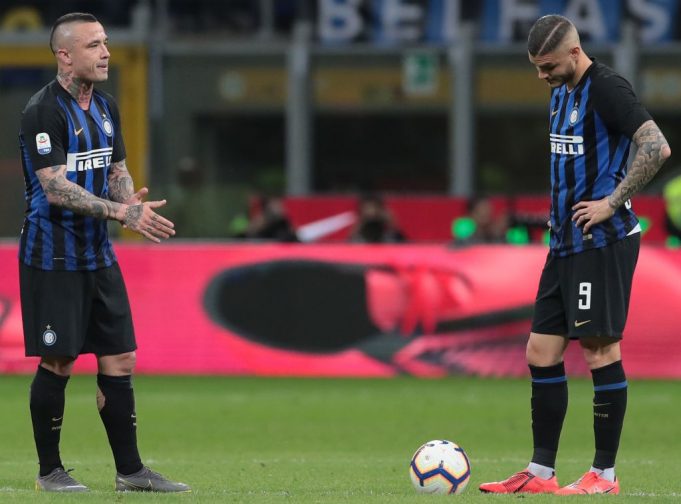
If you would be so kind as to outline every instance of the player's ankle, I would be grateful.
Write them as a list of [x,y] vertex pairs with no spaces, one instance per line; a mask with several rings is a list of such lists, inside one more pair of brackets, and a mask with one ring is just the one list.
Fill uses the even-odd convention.
[[532,462],[528,465],[527,469],[530,473],[539,478],[547,480],[551,478],[555,475],[555,469],[553,468]]

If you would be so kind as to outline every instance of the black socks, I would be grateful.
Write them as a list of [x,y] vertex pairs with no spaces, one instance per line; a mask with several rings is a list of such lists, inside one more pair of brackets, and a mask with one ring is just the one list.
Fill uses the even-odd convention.
[[[98,405],[100,409],[100,416],[104,424],[114,457],[117,471],[122,474],[131,474],[143,468],[137,448],[136,433],[136,418],[131,376],[114,377],[99,374],[97,378],[98,388]],[[40,476],[45,476],[55,469],[62,466],[59,450],[59,444],[65,404],[65,389],[70,377],[63,377],[39,366],[30,388],[30,407],[34,436],[40,467]]]
[[[532,377],[532,425],[534,444],[533,463],[548,467],[554,467],[560,434],[568,403],[567,382],[563,363],[554,366],[544,367],[529,366]],[[606,366],[592,370],[594,389],[594,398],[593,403],[594,417],[595,455],[593,467],[597,469],[606,469],[614,467],[627,404],[627,382],[621,360]]]
[[554,468],[562,426],[567,411],[568,399],[567,378],[565,374],[564,364],[562,363],[546,367],[529,366],[532,379],[532,396],[531,400],[532,414],[532,425],[534,450],[531,462],[547,467]]
[[60,376],[44,368],[39,366],[30,388],[30,407],[34,436],[40,467],[40,476],[45,476],[55,469],[62,466],[59,450],[60,435],[64,412],[65,398],[65,389],[69,378]]
[[614,467],[627,404],[627,383],[621,360],[608,365],[591,371],[594,385],[594,398],[593,402],[595,446],[596,450],[593,467],[599,469],[605,469]]
[[126,475],[139,471],[143,466],[137,449],[135,404],[131,376],[110,376],[97,374],[98,393],[97,402],[101,418],[106,430],[115,461],[117,472]]

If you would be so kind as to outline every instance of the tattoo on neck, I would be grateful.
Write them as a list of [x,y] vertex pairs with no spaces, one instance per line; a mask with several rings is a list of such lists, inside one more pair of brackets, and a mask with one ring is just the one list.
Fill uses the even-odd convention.
[[73,77],[71,72],[59,72],[57,75],[57,80],[79,104],[89,105],[93,90],[93,83],[85,81],[82,79]]

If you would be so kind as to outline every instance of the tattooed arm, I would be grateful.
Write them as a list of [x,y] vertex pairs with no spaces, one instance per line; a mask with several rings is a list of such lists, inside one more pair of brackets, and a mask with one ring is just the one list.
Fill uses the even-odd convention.
[[154,212],[155,208],[165,205],[165,200],[148,202],[131,205],[99,198],[66,178],[66,165],[58,165],[37,170],[36,174],[45,193],[48,202],[52,205],[65,208],[81,215],[102,219],[117,220],[130,229],[153,241],[157,242],[175,234],[173,223]]
[[647,184],[671,155],[671,150],[664,136],[654,121],[648,120],[640,126],[633,137],[638,149],[629,171],[625,177],[608,197],[595,201],[581,201],[572,207],[574,213],[572,219],[579,227],[583,226],[583,233],[587,233],[591,227],[612,217],[617,209]]
[[127,168],[125,160],[122,160],[111,164],[111,165],[108,177],[108,184],[109,188],[108,192],[110,201],[122,203],[126,202],[133,196],[134,190],[133,181]]
[[614,210],[620,206],[632,196],[640,190],[651,180],[671,154],[671,150],[666,139],[654,121],[648,120],[634,133],[633,140],[639,148],[626,176],[608,198],[609,206]]
[[68,209],[79,214],[96,218],[124,221],[125,209],[121,204],[97,197],[80,186],[66,179],[66,165],[58,165],[35,171],[45,193],[47,200],[50,204]]

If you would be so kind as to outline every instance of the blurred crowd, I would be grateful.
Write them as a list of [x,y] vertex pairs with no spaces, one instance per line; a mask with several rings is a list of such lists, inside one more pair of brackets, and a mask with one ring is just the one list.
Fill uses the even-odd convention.
[[[180,33],[200,33],[211,32],[227,35],[253,34],[261,31],[266,23],[273,34],[290,32],[295,19],[306,12],[311,3],[306,1],[292,0],[278,0],[264,3],[256,0],[168,0],[167,4],[168,22],[172,31]],[[66,12],[89,12],[93,14],[109,28],[131,27],[136,23],[136,16],[144,16],[144,12],[150,13],[158,3],[154,0],[62,0],[58,2],[51,0],[4,0],[0,4],[0,29],[19,30],[28,30],[51,26],[52,21]]]
[[[520,244],[548,241],[548,215],[540,214],[526,214],[509,211],[492,198],[484,197],[474,197],[466,200],[466,211],[464,215],[454,216],[451,225],[451,245],[456,246],[464,246],[482,244],[501,244],[505,243]],[[253,195],[249,204],[249,211],[241,213],[230,222],[229,236],[234,239],[241,239],[290,243],[316,241],[298,232],[287,210],[286,198],[279,195]],[[396,217],[380,195],[371,193],[357,197],[357,203],[344,234],[348,243],[381,244],[395,244],[406,243],[410,241],[406,233],[402,230]],[[327,236],[322,233],[317,237],[322,240]]]

